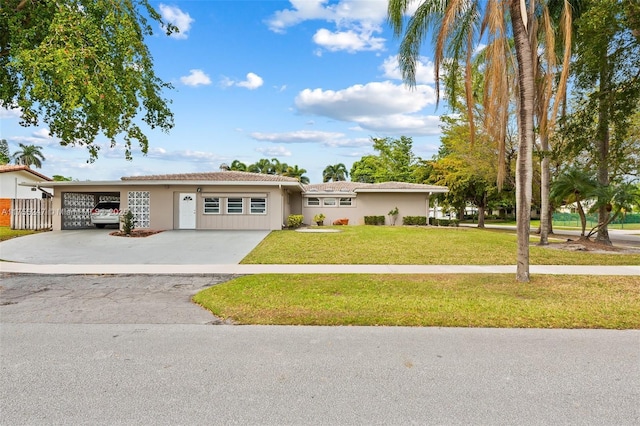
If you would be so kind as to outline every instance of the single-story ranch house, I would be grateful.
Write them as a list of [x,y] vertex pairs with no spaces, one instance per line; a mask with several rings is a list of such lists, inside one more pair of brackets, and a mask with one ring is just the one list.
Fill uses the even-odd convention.
[[90,181],[46,182],[55,188],[53,203],[54,214],[53,230],[91,228],[89,211],[99,201],[119,200],[121,210],[129,209],[136,215],[136,228],[165,229],[191,229],[278,230],[282,228],[290,214],[303,214],[305,224],[312,224],[314,215],[320,212],[326,216],[326,224],[338,219],[349,219],[349,224],[364,224],[364,216],[386,216],[389,211],[397,207],[399,212],[397,220],[402,223],[402,216],[429,216],[429,197],[433,194],[447,192],[447,187],[393,182],[374,184],[350,182],[335,182],[311,185],[303,185],[294,178],[272,175],[233,171],[124,177],[119,181]]

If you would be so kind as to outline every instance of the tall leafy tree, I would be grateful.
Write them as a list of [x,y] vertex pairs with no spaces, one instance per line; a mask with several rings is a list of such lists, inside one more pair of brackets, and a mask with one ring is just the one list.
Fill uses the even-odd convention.
[[34,145],[27,145],[19,143],[20,150],[16,152],[12,156],[16,164],[23,165],[29,167],[33,166],[37,168],[42,168],[42,161],[45,161],[45,158],[41,151],[43,147]]
[[99,146],[94,143],[96,136],[103,133],[114,146],[122,138],[126,157],[130,160],[133,141],[138,143],[143,153],[148,151],[148,139],[138,123],[142,121],[151,128],[167,131],[173,127],[173,116],[162,92],[172,86],[161,81],[154,72],[152,58],[144,41],[144,37],[152,35],[152,23],[161,22],[170,34],[176,27],[165,23],[147,0],[44,0],[40,1],[18,0],[4,0],[0,9],[0,106],[7,108],[20,108],[22,114],[21,125],[28,126],[46,123],[51,135],[59,138],[62,145],[79,145],[88,148],[91,161],[98,157]]
[[7,141],[5,139],[1,139],[0,142],[0,165],[3,165],[9,163],[11,159]]
[[605,198],[613,196],[614,192],[606,189],[611,185],[619,185],[624,176],[620,166],[633,157],[632,153],[640,151],[640,146],[629,137],[633,117],[640,111],[640,38],[637,34],[637,17],[634,13],[638,8],[627,1],[613,0],[587,0],[585,9],[577,21],[576,58],[574,65],[575,89],[574,107],[564,126],[566,139],[571,141],[569,148],[574,153],[587,152],[597,170],[597,180],[601,189],[598,199],[598,225],[596,241],[611,245],[607,225],[610,221],[612,203]]
[[330,165],[326,166],[323,172],[323,182],[336,181],[346,181],[349,175],[345,165],[342,163],[336,163],[338,164]]
[[53,181],[71,181],[74,179],[71,177],[66,177],[62,175],[53,175],[52,177]]
[[375,183],[393,181],[404,182],[415,182],[416,178],[416,170],[420,161],[414,154],[412,150],[413,140],[409,137],[402,136],[398,139],[390,138],[372,138],[373,148],[379,154],[365,156],[359,161],[354,162],[351,171],[351,181]]
[[[417,7],[405,26],[405,15],[413,0],[389,0],[388,18],[397,36],[403,36],[398,57],[404,80],[414,87],[416,80],[416,66],[422,43],[428,34],[433,31],[435,42],[434,68],[436,73],[436,89],[439,94],[440,66],[450,58],[450,71],[443,77],[450,92],[456,92],[457,74],[465,74],[464,92],[469,100],[472,96],[472,56],[479,42],[488,42],[494,47],[488,52],[486,70],[488,76],[485,80],[485,99],[489,112],[486,116],[500,118],[492,124],[497,128],[496,133],[505,133],[509,97],[505,75],[508,60],[517,65],[517,115],[519,144],[516,171],[517,231],[518,239],[516,280],[529,282],[529,236],[533,173],[532,155],[534,142],[535,94],[534,36],[537,7],[543,4],[542,0],[488,0],[419,0]],[[471,141],[475,140],[475,125],[472,108],[473,102],[467,102]],[[515,47],[515,61],[508,41],[511,36]],[[567,10],[569,1],[565,1]]]
[[450,191],[443,196],[446,203],[459,209],[465,207],[469,202],[478,208],[478,228],[484,228],[485,212],[491,203],[497,202],[502,198],[497,183],[497,165],[495,161],[497,150],[497,144],[485,133],[479,133],[473,146],[468,145],[470,128],[463,115],[460,119],[445,118],[439,153],[435,160],[431,162],[432,170],[429,179],[429,183],[447,186]]
[[378,180],[379,172],[383,167],[380,158],[376,155],[366,155],[359,160],[354,162],[350,171],[351,181],[365,183],[371,183],[382,182]]

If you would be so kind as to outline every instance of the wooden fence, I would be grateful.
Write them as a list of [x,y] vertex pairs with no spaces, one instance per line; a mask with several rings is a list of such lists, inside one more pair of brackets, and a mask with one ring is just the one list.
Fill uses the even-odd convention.
[[11,229],[34,230],[50,229],[52,226],[53,206],[52,199],[48,198],[46,199],[12,199],[11,204]]

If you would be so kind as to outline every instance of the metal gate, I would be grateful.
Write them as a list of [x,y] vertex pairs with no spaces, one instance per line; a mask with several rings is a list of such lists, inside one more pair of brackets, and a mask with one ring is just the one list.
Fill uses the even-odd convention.
[[62,229],[67,230],[93,228],[90,219],[90,210],[100,201],[120,201],[119,195],[94,193],[62,193]]

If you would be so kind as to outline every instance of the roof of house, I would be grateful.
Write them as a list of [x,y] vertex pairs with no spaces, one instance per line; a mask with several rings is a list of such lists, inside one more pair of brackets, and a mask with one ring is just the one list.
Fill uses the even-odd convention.
[[0,173],[25,171],[32,174],[42,180],[47,181],[52,181],[52,179],[44,175],[33,170],[25,165],[10,165],[0,165]]
[[276,175],[256,173],[236,171],[221,171],[219,172],[210,172],[192,173],[137,176],[122,177],[121,179],[125,181],[154,181],[158,180],[167,181],[202,181],[225,182],[290,182],[297,183],[299,182],[297,178]]
[[342,193],[349,192],[353,193],[364,192],[426,192],[435,193],[448,192],[447,188],[443,186],[398,182],[370,183],[356,182],[339,181],[335,182],[330,182],[319,184],[304,185],[305,193],[325,193],[338,192]]

